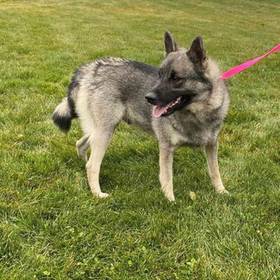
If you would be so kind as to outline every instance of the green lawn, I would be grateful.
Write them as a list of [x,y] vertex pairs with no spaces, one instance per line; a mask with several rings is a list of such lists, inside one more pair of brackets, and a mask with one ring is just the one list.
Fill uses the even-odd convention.
[[[163,57],[162,37],[165,30],[171,30],[179,42],[187,46],[196,35],[203,35],[208,53],[218,61],[224,70],[266,51],[279,42],[280,0],[252,1],[248,0],[174,1],[161,0],[155,1],[92,1],[88,0],[72,1],[28,1],[0,0],[0,186],[0,279],[120,279],[227,279],[280,279],[280,111],[279,98],[280,54],[273,55],[252,68],[230,80],[231,108],[220,137],[220,168],[225,185],[232,195],[228,197],[218,196],[214,192],[207,174],[205,160],[202,152],[185,148],[179,149],[175,156],[174,177],[176,204],[167,202],[160,190],[158,179],[158,150],[156,141],[139,130],[123,125],[118,128],[102,165],[101,180],[103,190],[112,194],[108,199],[100,200],[93,198],[87,185],[84,163],[76,157],[75,142],[82,134],[76,121],[69,135],[65,136],[51,123],[51,113],[64,95],[72,72],[78,65],[103,56],[119,56],[158,65]],[[196,193],[196,201],[190,198],[191,191]]]

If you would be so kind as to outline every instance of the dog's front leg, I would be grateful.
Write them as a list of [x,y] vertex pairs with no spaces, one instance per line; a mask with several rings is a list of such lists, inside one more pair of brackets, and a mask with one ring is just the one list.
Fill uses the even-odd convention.
[[221,179],[218,162],[217,150],[218,146],[217,142],[214,142],[216,143],[206,145],[205,150],[207,158],[208,168],[209,175],[216,192],[219,193],[228,193],[228,192],[225,188]]
[[160,167],[160,172],[159,177],[161,185],[161,188],[163,192],[169,201],[174,201],[175,199],[173,191],[173,172],[172,168],[173,164],[173,158],[174,148],[168,145],[161,145],[161,143],[159,147],[160,151],[159,161]]

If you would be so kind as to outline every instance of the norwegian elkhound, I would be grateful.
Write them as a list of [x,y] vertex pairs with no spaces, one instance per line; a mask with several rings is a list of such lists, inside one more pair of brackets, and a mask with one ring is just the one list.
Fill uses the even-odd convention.
[[[87,161],[86,168],[89,185],[93,194],[99,198],[107,197],[108,193],[103,193],[100,188],[99,177],[101,163],[115,128],[121,120],[141,127],[145,130],[153,133],[158,138],[160,154],[159,156],[160,170],[159,178],[162,190],[169,201],[175,200],[173,191],[172,172],[173,153],[176,148],[183,145],[195,147],[202,147],[206,153],[209,173],[216,192],[221,193],[227,193],[220,176],[217,157],[217,140],[220,129],[229,107],[229,95],[224,82],[220,78],[220,72],[216,63],[206,56],[202,38],[198,37],[194,39],[189,49],[179,48],[170,32],[165,32],[164,39],[166,56],[159,68],[139,62],[118,58],[102,58],[82,66],[74,73],[68,90],[68,94],[56,108],[53,114],[53,121],[62,130],[66,132],[70,129],[72,118],[79,117],[84,136],[76,142],[77,151],[79,156]],[[87,159],[87,151],[90,146],[91,152],[88,162]]]

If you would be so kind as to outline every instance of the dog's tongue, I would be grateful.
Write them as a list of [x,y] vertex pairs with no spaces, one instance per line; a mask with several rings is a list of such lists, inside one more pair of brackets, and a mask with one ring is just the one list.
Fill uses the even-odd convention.
[[173,107],[179,102],[180,102],[181,98],[181,96],[177,97],[177,98],[166,105],[164,106],[157,105],[153,106],[153,108],[152,113],[153,117],[158,118],[162,116],[162,115],[168,111],[168,109],[172,108]]
[[158,118],[163,114],[166,112],[166,106],[162,106],[156,105],[157,106],[153,106],[153,108],[152,113],[153,117]]

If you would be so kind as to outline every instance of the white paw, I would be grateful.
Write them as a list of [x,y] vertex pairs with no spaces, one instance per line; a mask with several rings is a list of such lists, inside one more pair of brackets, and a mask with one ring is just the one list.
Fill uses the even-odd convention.
[[95,196],[99,198],[106,198],[110,195],[107,193],[99,192],[101,193],[94,193],[94,197]]
[[165,193],[166,198],[171,202],[174,202],[175,200],[174,194],[172,192],[171,194],[169,193],[170,194]]
[[220,189],[222,190],[217,190],[215,191],[219,194],[224,194],[229,195],[229,193],[226,189]]

